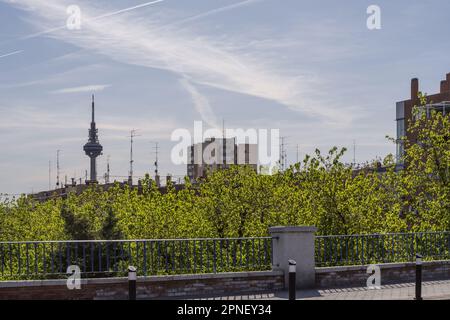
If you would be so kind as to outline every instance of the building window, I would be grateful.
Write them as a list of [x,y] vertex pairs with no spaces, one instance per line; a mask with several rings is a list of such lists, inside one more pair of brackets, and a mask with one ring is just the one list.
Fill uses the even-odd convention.
[[[446,115],[450,113],[450,104],[446,102],[442,102],[444,103],[440,103],[427,105],[424,107],[425,109],[427,119],[428,118],[431,116],[431,112],[433,111],[441,114]],[[423,114],[423,108],[421,108],[419,115]]]
[[398,119],[397,122],[397,139],[400,139],[406,135],[405,128],[405,119]]

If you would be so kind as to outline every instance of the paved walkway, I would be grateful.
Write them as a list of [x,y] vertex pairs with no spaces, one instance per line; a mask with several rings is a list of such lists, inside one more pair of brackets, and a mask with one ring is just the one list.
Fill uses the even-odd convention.
[[[300,300],[412,300],[415,296],[415,283],[404,283],[406,284],[387,285],[383,286],[379,289],[357,288],[338,289],[316,290],[301,290],[297,292],[297,299]],[[450,300],[450,279],[443,281],[432,281],[423,283],[422,294],[424,300]],[[202,299],[203,300],[283,300],[288,298],[288,293],[283,291],[274,293],[247,295],[235,295]]]

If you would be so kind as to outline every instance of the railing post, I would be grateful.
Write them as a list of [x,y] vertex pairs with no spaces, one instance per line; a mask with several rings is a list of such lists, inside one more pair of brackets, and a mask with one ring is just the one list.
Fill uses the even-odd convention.
[[289,226],[287,227],[270,227],[269,231],[273,239],[273,249],[272,270],[283,270],[285,277],[285,289],[289,284],[289,260],[295,260],[298,275],[296,277],[296,288],[312,288],[315,284],[315,238],[314,234],[317,228],[306,226]]
[[289,265],[289,300],[296,300],[296,261],[295,261],[291,259],[291,260],[288,261]]
[[416,257],[416,274],[415,293],[415,300],[422,300],[422,256],[419,254],[417,254]]
[[136,279],[137,281],[136,268],[133,266],[129,266],[128,269],[128,274],[129,292],[129,300],[136,300]]

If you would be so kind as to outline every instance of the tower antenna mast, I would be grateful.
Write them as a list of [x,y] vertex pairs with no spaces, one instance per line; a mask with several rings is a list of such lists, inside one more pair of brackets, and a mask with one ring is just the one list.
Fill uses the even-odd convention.
[[98,139],[98,129],[96,128],[95,117],[95,106],[94,95],[92,95],[92,114],[91,123],[89,131],[89,137],[88,141],[83,148],[86,154],[90,159],[90,180],[87,180],[86,176],[86,184],[92,183],[94,184],[98,182],[97,181],[96,158],[102,154],[103,148]]

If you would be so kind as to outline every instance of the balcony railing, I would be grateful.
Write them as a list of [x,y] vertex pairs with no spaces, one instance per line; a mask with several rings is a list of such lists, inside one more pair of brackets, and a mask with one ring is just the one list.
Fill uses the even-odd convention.
[[218,239],[214,238],[190,239],[144,240],[74,241],[0,242],[0,280],[21,279],[51,279],[67,277],[67,268],[74,265],[79,267],[82,277],[101,277],[124,276],[129,265],[135,266],[140,276],[201,273],[212,273],[267,270],[271,270],[272,238],[267,237],[257,238],[234,238]]
[[[255,271],[272,270],[272,237],[257,237],[255,238],[223,238],[140,240],[126,240],[58,241],[0,242],[0,280],[41,279],[67,278],[68,266],[77,266],[83,278],[126,276],[128,265],[136,266],[139,276]],[[420,253],[425,261],[450,259],[450,232],[425,232],[421,233],[409,233],[354,235],[315,236],[315,263],[316,267],[375,264],[394,262],[403,262],[414,261],[416,253]]]
[[415,260],[416,253],[423,255],[424,260],[439,260],[450,259],[450,232],[423,232],[421,233],[403,233],[381,234],[359,235],[325,236],[317,236],[315,240],[315,256],[316,266],[321,267],[328,266],[359,265],[398,262],[411,262]]

